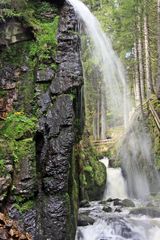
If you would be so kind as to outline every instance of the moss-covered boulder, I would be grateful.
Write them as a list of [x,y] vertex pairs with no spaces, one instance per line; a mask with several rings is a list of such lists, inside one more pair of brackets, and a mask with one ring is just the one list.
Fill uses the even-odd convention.
[[80,154],[80,173],[79,178],[80,176],[81,194],[81,198],[83,199],[96,200],[100,200],[103,196],[104,191],[106,184],[106,168],[103,163],[100,162],[97,155],[96,151],[91,144],[87,133],[84,133],[82,140],[80,143],[80,150],[79,148]]

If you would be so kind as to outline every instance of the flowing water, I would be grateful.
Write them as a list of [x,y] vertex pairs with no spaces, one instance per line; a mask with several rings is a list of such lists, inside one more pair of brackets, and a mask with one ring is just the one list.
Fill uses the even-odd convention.
[[[124,127],[128,126],[119,155],[122,160],[122,166],[126,181],[124,180],[121,169],[115,169],[108,167],[106,159],[100,160],[106,165],[108,178],[104,195],[104,202],[92,202],[90,207],[80,209],[80,214],[86,214],[93,218],[96,223],[84,227],[79,226],[77,230],[76,240],[160,240],[160,218],[152,218],[146,215],[133,215],[130,211],[133,207],[129,207],[123,206],[122,199],[129,197],[135,202],[136,206],[147,206],[150,198],[151,192],[157,193],[160,189],[159,182],[159,176],[152,162],[152,148],[150,138],[143,120],[136,116],[129,127],[129,111],[132,109],[128,95],[127,83],[124,69],[118,57],[114,51],[110,40],[102,30],[99,23],[86,6],[80,0],[67,0],[74,8],[79,20],[81,33],[86,34],[87,38],[87,47],[90,51],[90,57],[96,59],[96,71],[93,71],[96,76],[99,71],[99,82],[95,81],[93,75],[93,83],[98,96],[96,100],[97,116],[93,120],[93,127],[95,138],[106,139],[106,126],[107,116],[106,112],[111,112],[113,125],[118,126],[119,122],[123,119]],[[150,204],[159,209],[159,203],[152,201]],[[105,208],[109,209],[110,213],[106,212]],[[87,96],[86,87],[85,89],[85,97]],[[92,64],[94,69],[95,64]],[[95,102],[95,99],[90,100]],[[82,52],[84,51],[82,45]],[[140,200],[133,200],[135,198]]]
[[[100,93],[101,104],[97,101],[99,115],[94,122],[94,124],[99,126],[101,129],[99,138],[104,139],[106,138],[106,107],[110,111],[112,111],[112,122],[116,123],[116,119],[124,119],[124,125],[127,125],[129,112],[129,100],[127,97],[127,93],[128,93],[126,81],[125,71],[117,55],[113,50],[111,42],[109,38],[105,34],[102,30],[100,25],[96,18],[92,15],[88,8],[79,0],[69,0],[76,12],[80,20],[80,22],[83,26],[83,30],[87,36],[89,40],[87,45],[90,50],[90,57],[96,59],[96,61],[98,68],[97,72],[99,72],[98,78],[98,82],[95,82],[96,87],[98,95]],[[93,63],[93,68],[95,67]],[[94,75],[98,73],[94,73]],[[86,91],[86,95],[88,94]],[[83,51],[83,45],[82,48]]]
[[113,168],[109,167],[109,159],[105,157],[100,161],[106,166],[107,172],[107,177],[106,190],[105,188],[103,199],[106,200],[108,198],[118,198],[122,199],[127,198],[127,184],[122,174],[122,172],[121,168]]
[[[160,213],[159,209],[160,205],[160,195],[157,199],[157,202],[153,197],[145,201],[131,200],[128,199],[126,187],[126,183],[121,172],[121,169],[115,169],[108,167],[108,158],[104,158],[100,161],[106,165],[108,180],[106,186],[106,190],[104,196],[104,200],[99,202],[95,201],[90,203],[90,207],[80,208],[79,212],[79,216],[88,216],[94,220],[94,225],[78,226],[75,240],[160,240]],[[139,214],[137,213],[135,214],[131,211],[137,208],[144,207],[141,209],[149,209],[153,215],[154,218],[150,217],[146,210],[146,215]],[[159,218],[155,218],[153,213],[152,213],[152,209],[158,213]],[[131,201],[132,205],[126,205],[125,201]],[[150,208],[147,206],[153,206]]]

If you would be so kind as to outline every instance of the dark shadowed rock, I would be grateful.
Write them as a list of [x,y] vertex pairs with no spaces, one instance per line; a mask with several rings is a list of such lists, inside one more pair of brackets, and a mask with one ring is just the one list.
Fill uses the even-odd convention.
[[118,207],[113,211],[118,212],[122,212],[122,211],[121,207]]
[[28,40],[33,38],[33,36],[30,29],[23,25],[22,22],[21,22],[16,19],[13,18],[7,21],[3,22],[0,23],[0,37],[1,35],[0,42],[0,46],[11,44],[23,41]]
[[90,204],[88,200],[82,200],[80,203],[80,207],[84,208],[85,207],[90,207]]
[[36,76],[36,82],[41,82],[41,83],[45,82],[49,82],[53,80],[55,73],[53,70],[48,67],[48,68],[42,70],[38,70]]
[[32,210],[30,210],[23,214],[22,219],[23,217],[23,229],[27,232],[31,234],[33,236],[35,236],[36,226],[36,211],[31,209]]
[[51,99],[49,91],[47,91],[47,92],[41,95],[40,94],[40,99],[38,101],[38,105],[40,108],[42,113],[47,111],[47,110],[51,103]]
[[76,31],[77,27],[77,19],[73,9],[67,2],[63,8],[63,9],[61,17],[61,22],[58,37],[58,53],[56,59],[57,63],[59,63],[59,70],[57,74],[55,79],[53,80],[50,88],[52,94],[59,94],[64,93],[75,87],[81,86],[83,82],[82,73],[82,67],[80,59],[80,51],[76,51],[81,48],[79,44],[80,42],[79,36],[77,34],[73,34],[73,31]]
[[49,0],[49,1],[54,3],[55,4],[60,7],[63,6],[63,5],[65,1],[66,0]]
[[106,212],[112,212],[112,208],[109,206],[104,206],[102,210]]
[[133,201],[129,199],[126,199],[122,200],[122,205],[125,207],[135,207],[135,205]]
[[117,199],[113,199],[113,202],[114,206],[123,206],[122,201],[120,199],[116,198]]
[[12,180],[10,175],[9,175],[5,177],[0,177],[0,202],[2,202],[5,198],[9,189],[11,186]]
[[[48,239],[53,240],[57,240],[74,239],[76,223],[71,219],[76,219],[76,215],[74,215],[75,208],[74,210],[75,203],[72,202],[74,196],[70,196],[73,189],[70,178],[73,177],[74,170],[72,164],[75,159],[73,159],[73,147],[75,143],[75,122],[76,118],[75,104],[73,104],[73,96],[70,91],[71,90],[79,94],[82,83],[82,67],[80,59],[80,40],[76,32],[78,22],[72,7],[67,3],[61,8],[61,17],[58,34],[58,41],[56,62],[59,63],[59,67],[55,76],[51,83],[50,90],[46,92],[39,101],[39,105],[41,108],[42,115],[39,121],[39,127],[35,138],[36,142],[37,163],[38,169],[38,175],[40,176],[39,187],[40,191],[37,203],[37,231],[35,239],[40,240]],[[38,71],[38,80],[43,82],[47,75]],[[52,77],[49,72],[49,79]],[[57,1],[59,5],[61,3]],[[76,108],[79,108],[78,104]]]
[[37,233],[36,239],[40,240],[45,239],[53,239],[58,240],[66,239],[67,229],[67,225],[66,221],[68,214],[68,208],[67,210],[66,205],[65,196],[60,195],[62,196],[49,196],[44,197],[44,200],[42,206],[41,212],[43,217],[39,223],[41,227],[41,229],[39,233]]
[[139,215],[145,215],[149,216],[153,218],[159,218],[160,216],[160,209],[153,207],[154,208],[148,207],[144,207],[146,208],[137,208],[130,211],[130,214]]
[[95,220],[87,215],[88,214],[82,213],[84,214],[79,214],[78,219],[78,226],[82,226],[93,225],[95,221]]

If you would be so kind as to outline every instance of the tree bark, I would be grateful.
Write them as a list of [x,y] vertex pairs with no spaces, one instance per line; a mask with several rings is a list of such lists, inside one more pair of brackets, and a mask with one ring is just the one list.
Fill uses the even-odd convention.
[[145,70],[147,85],[147,98],[149,98],[151,94],[154,94],[154,90],[152,76],[151,64],[150,53],[150,49],[149,36],[148,21],[148,17],[146,14],[144,17],[144,32],[145,48],[145,64],[146,70]]
[[157,96],[160,101],[160,0],[157,0],[157,22],[158,30],[157,28],[158,36],[158,42],[157,40],[158,44],[158,70],[157,85]]

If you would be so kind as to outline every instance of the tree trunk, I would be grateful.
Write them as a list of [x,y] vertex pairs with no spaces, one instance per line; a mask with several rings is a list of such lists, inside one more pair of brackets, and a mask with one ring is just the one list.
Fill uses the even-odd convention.
[[160,101],[160,0],[157,0],[157,22],[158,30],[157,28],[158,36],[158,70],[157,85],[157,96]]
[[149,98],[152,93],[153,95],[154,91],[152,76],[151,63],[150,54],[150,47],[149,38],[148,21],[148,17],[146,14],[144,17],[144,30],[145,46],[145,64],[146,70],[145,70],[147,85],[147,98]]
[[134,51],[135,61],[135,95],[136,105],[137,107],[140,103],[141,111],[143,114],[143,107],[142,96],[141,83],[140,76],[139,61],[138,46],[138,41],[137,41],[134,46],[135,52]]

